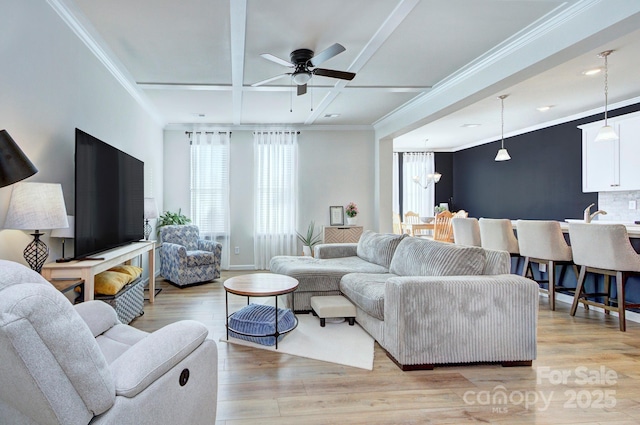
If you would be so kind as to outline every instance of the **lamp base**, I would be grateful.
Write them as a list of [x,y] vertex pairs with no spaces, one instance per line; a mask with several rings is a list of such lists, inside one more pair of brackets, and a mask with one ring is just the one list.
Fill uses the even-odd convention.
[[143,230],[144,234],[144,238],[145,240],[149,240],[149,237],[152,231],[152,228],[150,224],[148,219],[145,219],[145,222]]
[[26,247],[23,252],[23,255],[27,263],[31,269],[41,274],[41,269],[49,255],[49,248],[44,242],[40,240],[40,236],[44,234],[36,230],[35,233],[30,234],[35,238]]

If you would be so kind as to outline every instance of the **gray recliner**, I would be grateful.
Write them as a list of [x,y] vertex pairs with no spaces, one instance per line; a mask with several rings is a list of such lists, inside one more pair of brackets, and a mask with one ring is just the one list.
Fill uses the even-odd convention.
[[217,399],[217,349],[214,341],[207,338],[208,330],[203,324],[188,320],[176,322],[151,333],[144,332],[119,322],[112,307],[101,301],[88,301],[75,306],[37,273],[17,263],[0,260],[0,424],[179,424],[211,424],[215,422]]

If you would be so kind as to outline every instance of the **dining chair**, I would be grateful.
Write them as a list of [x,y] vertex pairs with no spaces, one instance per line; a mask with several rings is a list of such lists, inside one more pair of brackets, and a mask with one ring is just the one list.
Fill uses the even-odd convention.
[[433,240],[451,243],[453,242],[453,231],[451,223],[453,213],[447,210],[436,214],[434,221]]
[[408,211],[408,212],[404,214],[404,218],[403,227],[404,232],[412,236],[420,236],[427,235],[427,230],[421,229],[416,230],[412,225],[418,225],[422,224],[420,217],[418,213],[412,211]]

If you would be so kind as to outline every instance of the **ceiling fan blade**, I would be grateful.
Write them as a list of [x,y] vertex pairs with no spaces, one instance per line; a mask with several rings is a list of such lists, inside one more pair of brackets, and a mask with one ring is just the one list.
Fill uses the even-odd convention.
[[265,59],[269,60],[278,64],[289,67],[294,67],[294,64],[290,63],[290,62],[280,58],[268,53],[264,53],[260,55]]
[[355,73],[342,71],[333,70],[327,69],[317,68],[312,71],[314,75],[318,75],[328,77],[346,80],[352,80],[356,75]]
[[297,85],[297,94],[298,96],[303,95],[307,93],[307,84],[302,84],[304,85]]
[[290,73],[286,73],[284,74],[283,74],[266,79],[255,83],[250,86],[255,87],[257,87],[268,83],[272,81],[274,81],[288,75],[292,75]]
[[336,43],[316,55],[309,61],[311,65],[315,67],[328,60],[340,53],[346,50],[343,46],[338,43]]

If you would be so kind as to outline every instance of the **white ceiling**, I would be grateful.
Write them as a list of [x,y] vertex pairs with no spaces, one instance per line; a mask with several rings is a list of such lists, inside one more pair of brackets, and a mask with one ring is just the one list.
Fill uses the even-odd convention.
[[[611,104],[640,96],[640,79],[636,78],[640,63],[640,9],[640,1],[634,0],[289,0],[109,0],[50,0],[52,5],[101,57],[104,62],[167,128],[285,124],[333,128],[374,128],[380,137],[394,137],[399,149],[455,150],[497,137],[500,131],[500,102],[495,98],[502,93],[510,94],[505,101],[505,134],[603,106],[603,76],[585,77],[580,72],[603,64],[597,53],[608,48],[617,50],[609,58]],[[319,52],[337,42],[347,49],[321,65],[326,68],[358,73],[350,82],[314,76],[307,95],[297,96],[286,77],[257,88],[250,85],[290,70],[259,56],[268,52],[287,61],[292,50],[305,47]],[[534,108],[544,105],[555,106],[543,114]],[[462,124],[482,124],[475,128],[462,128]],[[329,119],[325,114],[341,114]]]

